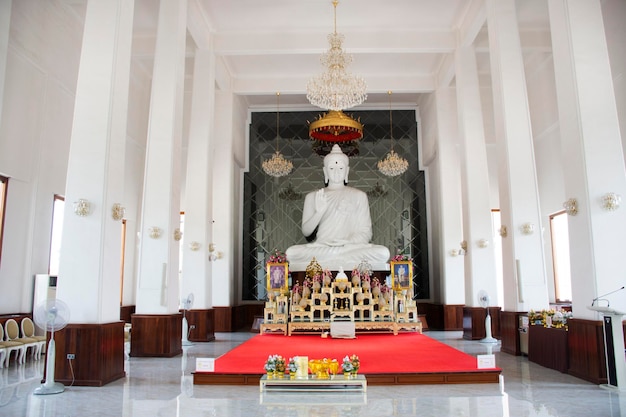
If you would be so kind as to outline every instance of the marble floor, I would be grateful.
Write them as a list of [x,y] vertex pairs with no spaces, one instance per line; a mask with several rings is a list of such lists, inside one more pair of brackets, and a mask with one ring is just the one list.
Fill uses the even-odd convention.
[[68,386],[63,393],[50,395],[32,395],[34,389],[40,386],[43,373],[43,361],[28,360],[25,365],[17,365],[13,360],[8,368],[0,369],[0,416],[15,417],[123,416],[127,417],[260,416],[328,417],[351,416],[375,417],[392,416],[419,416],[542,417],[546,416],[565,417],[626,417],[626,394],[603,388],[580,379],[548,369],[528,361],[526,357],[516,357],[499,351],[499,346],[463,340],[461,332],[444,332],[428,331],[427,335],[473,355],[484,354],[491,350],[495,354],[497,366],[503,369],[500,384],[454,385],[381,386],[369,386],[366,394],[353,392],[345,394],[300,392],[296,393],[260,393],[258,386],[194,386],[191,373],[195,368],[195,358],[218,357],[255,334],[246,332],[216,334],[216,342],[198,343],[184,348],[184,355],[173,358],[128,358],[125,363],[127,376],[100,388]]

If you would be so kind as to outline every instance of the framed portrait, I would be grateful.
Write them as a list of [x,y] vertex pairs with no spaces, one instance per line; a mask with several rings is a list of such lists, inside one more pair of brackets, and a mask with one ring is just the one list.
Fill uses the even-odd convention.
[[267,263],[267,288],[268,292],[278,291],[282,294],[286,294],[288,291],[288,263]]
[[392,276],[392,283],[394,289],[403,289],[412,290],[413,269],[412,261],[391,261],[390,264]]

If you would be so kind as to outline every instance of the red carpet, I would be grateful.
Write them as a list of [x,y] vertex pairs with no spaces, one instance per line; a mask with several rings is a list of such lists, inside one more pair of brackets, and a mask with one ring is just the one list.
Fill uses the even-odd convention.
[[476,357],[466,354],[420,333],[402,333],[397,335],[365,334],[358,335],[356,339],[336,339],[310,335],[289,336],[264,334],[256,336],[217,359],[215,363],[215,373],[230,374],[263,374],[265,362],[269,355],[276,354],[283,356],[286,360],[294,356],[308,356],[310,360],[323,358],[336,359],[340,362],[344,356],[355,354],[360,358],[361,364],[360,373],[367,374],[412,373],[439,373],[484,371],[478,370]]

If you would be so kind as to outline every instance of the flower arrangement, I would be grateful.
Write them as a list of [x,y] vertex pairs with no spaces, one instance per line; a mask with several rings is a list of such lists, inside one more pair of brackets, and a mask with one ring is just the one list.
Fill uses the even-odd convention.
[[280,355],[269,355],[269,356],[264,366],[265,371],[269,374],[284,374],[286,368],[285,359]]
[[267,262],[270,263],[283,263],[287,262],[287,258],[285,254],[279,250],[275,249],[274,251],[269,257]]
[[267,373],[273,373],[276,369],[276,360],[278,355],[270,355],[265,363],[264,368]]
[[551,309],[543,309],[539,311],[530,310],[528,314],[529,320],[530,325],[540,325],[544,327],[548,327],[563,328],[568,329],[567,323],[568,319],[572,317],[572,313],[568,311],[559,310]]
[[292,287],[292,294],[296,294],[301,295],[302,293],[302,289],[300,285],[299,281],[296,281],[294,285]]
[[356,374],[360,367],[360,361],[357,355],[354,354],[350,356],[346,355],[343,359],[341,365],[342,372],[345,374],[351,373],[352,374]]
[[394,256],[391,259],[392,262],[407,261],[411,261],[412,263],[412,258],[407,255],[400,253],[400,250],[398,250],[398,253]]
[[341,366],[342,372],[346,373],[350,373],[353,371],[353,367],[352,362],[348,356],[345,356],[342,361]]
[[287,365],[287,369],[290,375],[295,375],[298,369],[298,366],[294,358],[289,358],[288,364]]
[[385,300],[390,301],[391,299],[392,291],[390,287],[388,286],[386,282],[381,286],[381,294]]

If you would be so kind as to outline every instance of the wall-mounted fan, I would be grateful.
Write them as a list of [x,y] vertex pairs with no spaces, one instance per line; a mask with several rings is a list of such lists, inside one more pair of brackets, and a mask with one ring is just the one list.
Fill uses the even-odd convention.
[[185,298],[181,299],[181,306],[183,310],[182,329],[182,346],[188,346],[193,344],[188,340],[188,337],[190,330],[186,316],[186,311],[190,310],[192,306],[194,301],[194,296],[192,292]]
[[54,381],[55,365],[55,355],[56,357],[54,335],[55,331],[63,329],[68,324],[70,316],[69,307],[63,301],[56,299],[48,299],[38,305],[34,312],[34,321],[39,327],[51,332],[50,340],[47,347],[46,358],[46,380],[42,385],[34,390],[33,394],[39,395],[60,393],[64,391],[65,387],[62,383],[58,383]]
[[489,310],[490,298],[488,293],[484,290],[480,290],[478,293],[478,299],[480,306],[486,309],[486,316],[485,323],[486,337],[480,340],[481,343],[498,343],[498,340],[492,337],[491,318]]

